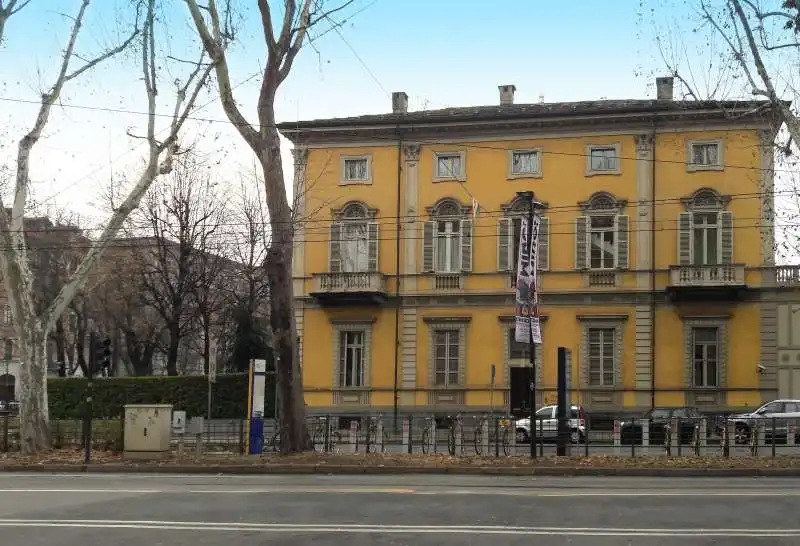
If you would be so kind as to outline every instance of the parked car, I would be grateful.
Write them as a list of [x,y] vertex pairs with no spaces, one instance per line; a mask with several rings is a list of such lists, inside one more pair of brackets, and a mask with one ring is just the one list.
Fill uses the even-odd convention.
[[0,413],[15,413],[18,411],[19,405],[17,401],[13,400],[8,401],[4,400],[0,400]]
[[[752,412],[728,416],[728,421],[734,420],[734,440],[736,444],[743,444],[749,442],[753,426],[757,421],[762,420],[765,427],[765,431],[768,436],[787,437],[789,420],[796,420],[800,426],[800,400],[794,399],[783,399],[769,402]],[[775,430],[773,431],[773,422]]]
[[[536,411],[536,431],[537,437],[553,440],[557,438],[558,431],[557,420],[557,405],[550,405],[543,407]],[[587,433],[585,422],[585,413],[582,406],[572,405],[569,410],[569,420],[570,438],[573,443],[585,442]],[[526,443],[530,442],[531,432],[530,418],[524,418],[516,421],[516,439],[518,443]]]
[[676,408],[654,408],[647,412],[642,418],[623,421],[620,425],[620,431],[621,443],[629,445],[634,444],[642,445],[643,441],[643,422],[649,422],[649,445],[655,445],[665,444],[666,436],[665,426],[673,419],[678,419],[678,435],[681,444],[691,443],[696,429],[699,428],[699,422],[701,415],[697,409],[692,407],[680,407]]

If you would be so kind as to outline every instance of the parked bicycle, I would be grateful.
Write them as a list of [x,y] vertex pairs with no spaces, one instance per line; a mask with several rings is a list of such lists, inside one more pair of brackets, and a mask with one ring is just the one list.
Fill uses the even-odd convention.
[[375,418],[370,418],[368,423],[366,440],[368,453],[385,453],[388,442],[388,436],[384,428],[380,426],[380,433],[379,430],[378,424],[382,422],[383,418],[382,414],[380,414]]
[[338,445],[341,444],[341,433],[337,430],[333,430],[332,422],[326,415],[315,419],[312,437],[312,442],[315,447],[319,445],[322,452],[328,452],[338,454],[340,451]]
[[448,433],[448,451],[451,456],[456,456],[459,446],[461,454],[463,454],[463,419],[461,414],[457,414],[451,421]]
[[422,450],[424,454],[428,454],[431,450],[436,451],[436,422],[435,418],[427,417],[425,426],[422,435]]
[[495,422],[495,418],[490,419],[490,416],[482,416],[479,419],[474,431],[474,448],[477,455],[483,455],[483,434],[484,424],[488,425],[488,446],[500,444],[505,455],[509,455],[511,448],[511,435],[509,421],[505,419],[499,420],[499,422]]

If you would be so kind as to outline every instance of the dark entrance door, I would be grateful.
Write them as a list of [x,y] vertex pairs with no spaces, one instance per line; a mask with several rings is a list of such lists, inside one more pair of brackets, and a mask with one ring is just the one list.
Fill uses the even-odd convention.
[[533,380],[533,367],[514,366],[509,368],[509,398],[510,406],[509,410],[511,415],[517,418],[530,416],[530,384]]

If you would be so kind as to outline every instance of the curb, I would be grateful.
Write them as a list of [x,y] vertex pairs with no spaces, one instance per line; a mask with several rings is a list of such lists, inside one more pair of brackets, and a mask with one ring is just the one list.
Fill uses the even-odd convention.
[[292,464],[252,465],[177,465],[141,464],[128,465],[112,464],[85,465],[79,464],[20,464],[16,465],[0,465],[0,472],[55,473],[133,474],[137,473],[215,475],[223,474],[234,475],[299,475],[303,474],[352,475],[362,474],[373,475],[429,474],[442,475],[527,476],[563,477],[573,476],[593,477],[667,477],[674,478],[697,477],[713,478],[750,477],[800,477],[800,467],[796,468],[649,468],[615,467],[517,466],[447,466],[433,467],[401,465],[381,466]]

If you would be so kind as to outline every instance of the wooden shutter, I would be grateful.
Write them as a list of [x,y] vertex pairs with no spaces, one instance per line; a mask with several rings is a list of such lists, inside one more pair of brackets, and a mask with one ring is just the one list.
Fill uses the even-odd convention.
[[422,272],[433,272],[435,264],[434,240],[435,228],[435,221],[425,221],[423,228],[423,245],[422,268]]
[[626,270],[629,269],[629,216],[625,215],[618,215],[615,217],[616,257],[616,269]]
[[498,241],[497,244],[497,270],[500,272],[507,272],[511,270],[511,266],[513,262],[512,257],[514,236],[513,229],[513,222],[512,218],[504,218],[498,219],[497,230]]
[[541,217],[540,222],[538,238],[538,260],[537,267],[539,271],[545,271],[549,270],[549,218],[545,217]]
[[588,234],[589,218],[585,216],[578,216],[575,221],[575,269],[580,270],[588,269],[588,245],[589,239]]
[[693,218],[691,213],[687,212],[681,212],[678,217],[678,265],[690,265],[692,261],[692,240]]
[[719,222],[720,226],[719,235],[720,261],[721,264],[733,264],[733,214],[729,211],[721,211],[719,214]]
[[379,226],[377,222],[369,222],[367,225],[367,230],[368,240],[367,244],[368,258],[368,271],[373,272],[378,270],[379,242]]
[[329,254],[329,272],[333,273],[340,272],[342,267],[341,250],[342,224],[338,223],[332,223],[330,229]]
[[461,243],[461,270],[467,272],[472,271],[473,263],[472,255],[473,235],[473,220],[469,219],[464,219],[460,221]]

